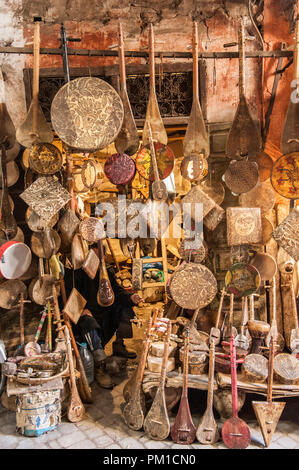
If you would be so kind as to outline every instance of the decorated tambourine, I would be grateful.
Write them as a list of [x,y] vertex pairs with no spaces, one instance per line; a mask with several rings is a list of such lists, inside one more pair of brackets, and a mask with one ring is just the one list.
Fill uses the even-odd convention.
[[[155,142],[154,145],[159,175],[160,180],[167,178],[171,173],[174,167],[174,162],[175,158],[172,150],[170,147],[158,142]],[[153,167],[152,164],[150,145],[143,146],[138,153],[135,161],[137,170],[143,178],[151,181],[155,180]]]
[[134,160],[129,156],[123,153],[117,153],[108,157],[105,163],[104,168],[105,175],[106,175],[110,182],[116,185],[124,185],[129,183],[133,178],[135,174],[135,169],[136,169]]
[[261,283],[261,277],[259,273],[255,267],[251,265],[244,263],[236,263],[230,267],[225,276],[225,281],[226,289],[229,294],[233,294],[237,298],[244,297],[252,294],[256,292],[259,287]]
[[289,199],[299,199],[299,152],[294,152],[281,156],[273,165],[271,176],[271,182],[274,190],[282,196]]

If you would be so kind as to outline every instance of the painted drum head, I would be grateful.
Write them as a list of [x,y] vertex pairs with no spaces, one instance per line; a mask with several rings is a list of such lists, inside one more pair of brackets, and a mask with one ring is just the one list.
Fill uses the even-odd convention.
[[[155,150],[158,169],[160,180],[167,178],[171,173],[174,167],[174,161],[175,159],[174,154],[171,148],[159,142],[155,142],[154,145]],[[140,175],[147,180],[154,181],[155,179],[152,164],[150,145],[146,145],[138,152],[135,163],[136,163],[136,168]]]
[[198,247],[195,248],[191,245],[195,243],[191,241],[188,248],[188,240],[185,239],[181,241],[179,249],[179,253],[184,260],[188,262],[199,263],[200,263],[206,258],[208,251],[208,247],[206,242],[204,240],[203,243]]
[[95,217],[89,217],[85,219],[79,224],[79,231],[82,236],[87,242],[91,243],[95,243],[99,241],[100,239],[104,239],[106,235],[105,234],[104,226],[102,221],[99,219]]
[[9,242],[4,242],[0,248],[0,272],[3,277],[7,279],[17,279],[23,275],[28,269],[31,263],[32,258],[32,254],[30,248],[25,244],[21,242],[13,241],[7,241]]
[[193,153],[183,158],[180,168],[181,173],[183,177],[189,181],[201,181],[207,175],[208,171],[208,163],[206,159],[203,155],[197,153]]
[[62,165],[62,156],[60,150],[56,146],[49,143],[38,143],[32,147],[31,151],[30,151],[28,160],[30,168],[35,172],[39,174],[47,175],[51,175],[59,171]]
[[124,185],[129,183],[133,178],[135,174],[135,169],[136,169],[134,160],[129,156],[123,153],[117,153],[108,157],[104,165],[104,170],[105,174],[111,183],[118,185]]
[[237,298],[250,295],[256,292],[259,287],[261,283],[261,277],[259,273],[255,267],[251,265],[244,263],[236,263],[230,267],[226,274],[225,279],[225,285],[229,294],[233,294]]
[[175,271],[171,280],[169,288],[172,299],[181,307],[194,310],[198,308],[203,308],[212,302],[217,292],[217,282],[211,271],[204,265],[192,263],[186,263],[182,268]]
[[259,179],[258,166],[255,162],[243,160],[232,160],[229,165],[224,175],[224,179],[227,186],[233,193],[238,194],[245,193],[249,191],[255,187]]
[[282,196],[289,199],[299,199],[299,152],[294,152],[282,156],[276,161],[274,162],[271,175],[271,183],[275,191]]

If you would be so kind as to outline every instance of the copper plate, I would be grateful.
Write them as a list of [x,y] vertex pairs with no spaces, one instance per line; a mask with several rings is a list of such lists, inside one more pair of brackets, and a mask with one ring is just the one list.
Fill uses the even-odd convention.
[[232,192],[236,194],[246,193],[255,187],[258,181],[259,176],[257,164],[255,162],[243,160],[232,160],[229,165],[224,175],[225,183]]
[[299,152],[295,152],[281,156],[274,164],[271,175],[271,182],[273,187],[275,191],[284,197],[290,199],[299,199]]
[[193,309],[202,308],[211,303],[217,292],[217,282],[211,271],[204,265],[192,263],[186,263],[183,269],[177,270],[173,275],[170,286],[170,291],[172,299],[182,308]]
[[37,173],[46,175],[50,175],[55,173],[61,169],[62,163],[62,156],[60,150],[56,146],[49,143],[39,143],[33,146],[29,154],[29,165],[31,169]]
[[82,77],[70,81],[60,88],[53,100],[51,107],[51,119],[54,130],[63,142],[74,148],[89,151],[93,151],[104,148],[114,141],[118,134],[122,125],[124,114],[122,101],[120,97],[113,87],[103,80],[93,77]]
[[239,202],[242,207],[259,207],[261,210],[261,215],[265,214],[274,207],[276,200],[274,192],[266,183],[258,183],[253,189],[248,192],[244,193],[239,196]]
[[244,263],[236,263],[230,267],[226,274],[225,279],[225,283],[228,293],[233,294],[237,298],[250,295],[256,292],[260,285],[261,281],[261,277],[259,273],[255,267],[251,265]]
[[[155,150],[158,169],[160,179],[162,180],[168,177],[172,171],[174,167],[174,154],[171,148],[159,142],[154,142],[154,146]],[[150,145],[143,146],[138,153],[135,161],[137,170],[143,178],[151,181],[155,181],[154,174],[151,156]]]

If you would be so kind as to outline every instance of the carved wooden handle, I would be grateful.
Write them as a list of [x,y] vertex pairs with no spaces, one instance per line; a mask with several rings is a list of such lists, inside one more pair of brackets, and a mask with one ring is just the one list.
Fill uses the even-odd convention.
[[198,89],[199,85],[198,72],[198,28],[197,23],[195,20],[193,23],[193,99],[199,99]]
[[242,19],[240,26],[239,35],[239,43],[238,41],[239,49],[239,92],[240,96],[245,94],[245,43],[244,28],[244,24]]

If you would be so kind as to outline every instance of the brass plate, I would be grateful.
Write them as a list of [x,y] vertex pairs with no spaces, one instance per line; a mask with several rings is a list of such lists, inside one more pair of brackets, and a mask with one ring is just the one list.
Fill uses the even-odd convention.
[[258,166],[255,162],[243,160],[238,161],[236,160],[232,160],[229,165],[224,175],[225,183],[230,190],[236,194],[246,193],[255,187],[258,181],[259,175],[258,170]]
[[33,146],[29,154],[29,165],[32,170],[37,173],[45,175],[50,175],[55,173],[61,169],[62,163],[62,157],[61,153],[57,147],[49,143],[39,143]]
[[286,218],[273,232],[273,237],[276,241],[295,261],[299,261],[299,207],[295,207]]

